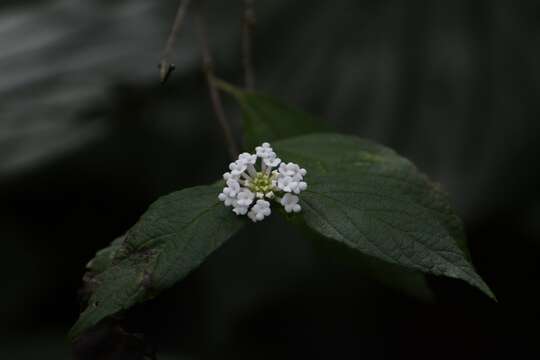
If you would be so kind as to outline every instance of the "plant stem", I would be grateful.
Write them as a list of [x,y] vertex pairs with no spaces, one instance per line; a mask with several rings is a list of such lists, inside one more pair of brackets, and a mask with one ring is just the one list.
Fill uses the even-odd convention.
[[215,79],[213,61],[210,49],[205,19],[201,13],[201,7],[195,16],[196,30],[202,52],[203,70],[208,85],[210,98],[214,112],[224,134],[225,141],[227,145],[229,153],[232,159],[236,158],[238,153],[238,149],[233,137],[231,128],[224,111],[220,95],[214,82]]
[[245,76],[245,86],[247,90],[254,90],[255,84],[255,78],[252,54],[253,29],[255,25],[256,21],[254,6],[254,0],[243,0],[244,6],[244,11],[242,29],[242,59]]
[[177,35],[179,31],[191,0],[180,0],[174,23],[162,54],[162,57],[159,65],[160,75],[160,79],[163,84],[166,81],[171,73],[174,69],[174,65],[170,63],[169,58],[173,47],[176,41]]
[[235,86],[217,77],[213,77],[213,82],[217,89],[218,89],[238,98],[240,98],[243,96],[241,90]]

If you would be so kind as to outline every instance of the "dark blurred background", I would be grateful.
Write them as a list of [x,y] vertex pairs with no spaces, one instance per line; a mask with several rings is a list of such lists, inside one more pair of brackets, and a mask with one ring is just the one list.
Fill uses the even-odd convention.
[[[378,140],[413,160],[430,177],[443,184],[465,222],[474,265],[500,299],[498,305],[465,284],[441,278],[427,278],[434,296],[431,302],[380,284],[356,268],[353,259],[341,256],[340,249],[321,247],[276,218],[243,231],[209,258],[207,263],[160,297],[129,312],[125,331],[144,334],[144,345],[156,349],[159,359],[289,359],[301,358],[430,359],[483,359],[506,353],[517,359],[538,357],[540,210],[539,113],[540,73],[540,4],[535,1],[486,0],[408,1],[258,0],[255,54],[258,90],[273,94],[325,119],[341,132]],[[209,104],[191,19],[187,19],[174,51],[176,70],[167,85],[161,87],[156,67],[176,10],[177,1],[131,1],[3,0],[0,6],[0,267],[3,279],[0,291],[0,359],[72,359],[71,349],[65,335],[79,313],[78,291],[86,264],[96,251],[127,230],[158,196],[185,187],[215,181],[227,163],[225,147]],[[208,3],[210,39],[219,76],[232,82],[241,83],[240,38],[241,1],[214,1]],[[225,98],[226,109],[239,131],[239,110],[230,98]]]

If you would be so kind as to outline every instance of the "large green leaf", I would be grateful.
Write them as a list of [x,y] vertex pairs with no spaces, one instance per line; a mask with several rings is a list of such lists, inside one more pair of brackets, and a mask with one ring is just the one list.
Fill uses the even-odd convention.
[[242,90],[220,80],[216,80],[218,86],[223,90],[233,95],[241,107],[243,112],[244,142],[246,149],[250,150],[264,142],[269,142],[305,134],[324,131],[329,129],[324,123],[299,109],[284,103],[270,96],[255,92]]
[[316,255],[320,257],[331,258],[323,260],[337,263],[356,272],[359,280],[364,277],[400,293],[405,294],[423,302],[430,302],[434,299],[434,295],[430,287],[428,286],[426,277],[424,273],[383,261],[371,256],[365,255],[358,251],[352,251],[348,248],[335,241],[329,240],[311,230],[309,237],[312,238]]
[[74,339],[103,319],[142,301],[152,298],[161,291],[173,285],[202,263],[209,255],[242,227],[245,221],[237,217],[216,198],[220,190],[220,185],[194,187],[176,192],[158,199],[124,237],[118,239],[109,247],[99,252],[96,257],[89,265],[89,276],[84,278],[92,284],[87,284],[91,292],[88,305],[70,332],[70,337]]
[[373,257],[389,262],[427,273],[461,279],[480,289],[493,298],[491,291],[476,272],[467,258],[465,247],[465,238],[461,222],[449,205],[447,197],[438,186],[433,184],[408,161],[389,149],[374,143],[351,136],[332,134],[314,134],[278,142],[274,146],[281,158],[299,163],[308,170],[307,180],[310,186],[302,195],[303,216],[307,225],[325,237],[336,240]]
[[[306,113],[294,107],[284,104],[278,100],[262,94],[242,90],[220,80],[216,80],[218,86],[223,90],[234,96],[243,110],[243,117],[245,144],[248,150],[262,143],[317,132],[328,130],[328,125]],[[431,293],[423,274],[409,271],[398,271],[396,267],[384,262],[370,260],[365,257],[356,257],[357,265],[369,270],[369,274],[374,278],[390,286],[423,299],[430,298],[425,295]],[[465,236],[457,236],[462,240]]]

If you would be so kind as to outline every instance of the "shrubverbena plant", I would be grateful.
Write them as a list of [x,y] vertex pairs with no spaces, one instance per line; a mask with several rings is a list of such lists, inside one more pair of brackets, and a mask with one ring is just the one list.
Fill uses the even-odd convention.
[[[234,96],[243,110],[245,144],[250,151],[257,145],[254,153],[242,153],[224,175],[224,181],[178,191],[158,199],[127,233],[99,252],[89,264],[84,280],[90,295],[88,304],[69,334],[73,340],[102,320],[134,305],[152,298],[165,289],[176,283],[201,264],[214,251],[241,229],[270,216],[273,201],[278,210],[271,216],[281,216],[330,240],[344,244],[352,250],[386,262],[421,272],[464,280],[494,298],[489,288],[475,271],[468,256],[462,223],[450,206],[446,194],[419,172],[413,164],[386,147],[356,137],[332,133],[309,115],[271,98],[248,90],[242,90],[214,78],[208,48],[204,45],[205,69],[213,101],[222,124],[226,127],[216,87]],[[253,81],[251,71],[246,71],[248,84]]]

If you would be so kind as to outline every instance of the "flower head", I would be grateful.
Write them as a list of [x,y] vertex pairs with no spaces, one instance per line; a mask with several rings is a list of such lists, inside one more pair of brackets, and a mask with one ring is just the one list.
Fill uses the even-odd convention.
[[[307,171],[296,164],[291,162],[287,163],[282,162],[268,142],[255,147],[255,155],[246,152],[239,155],[238,159],[229,165],[230,172],[223,173],[223,178],[226,182],[226,186],[218,196],[219,200],[223,202],[225,206],[232,206],[235,215],[246,215],[254,222],[261,221],[271,214],[271,199],[283,206],[285,211],[289,213],[296,213],[301,211],[298,194],[307,189],[307,184],[304,180]],[[260,169],[255,168],[260,164]]]

